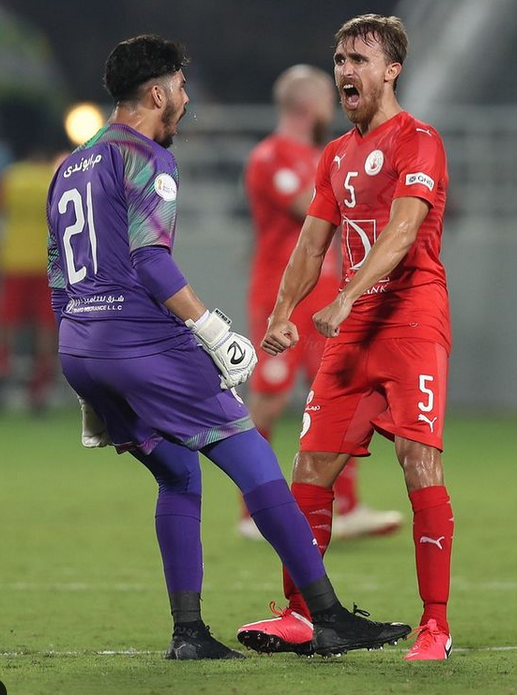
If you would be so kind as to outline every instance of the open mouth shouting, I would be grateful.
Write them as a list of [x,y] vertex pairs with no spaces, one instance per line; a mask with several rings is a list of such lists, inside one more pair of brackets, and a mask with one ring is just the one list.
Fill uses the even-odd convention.
[[342,102],[344,107],[348,110],[357,110],[360,100],[360,95],[358,90],[356,86],[351,83],[345,83],[342,87]]

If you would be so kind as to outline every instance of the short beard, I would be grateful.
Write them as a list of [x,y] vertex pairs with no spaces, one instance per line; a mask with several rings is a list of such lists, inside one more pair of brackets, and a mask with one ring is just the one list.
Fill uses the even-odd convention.
[[164,128],[163,135],[161,139],[157,141],[161,146],[167,149],[172,145],[173,141],[173,133],[170,125],[171,121],[175,120],[175,110],[173,105],[170,101],[164,110],[161,118]]

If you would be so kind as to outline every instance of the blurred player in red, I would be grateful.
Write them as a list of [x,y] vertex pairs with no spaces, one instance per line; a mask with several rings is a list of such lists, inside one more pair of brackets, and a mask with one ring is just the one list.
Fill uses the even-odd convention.
[[0,381],[6,380],[12,374],[14,353],[21,329],[29,325],[33,334],[33,361],[28,383],[28,398],[30,406],[35,410],[39,410],[45,406],[56,371],[56,347],[57,337],[54,317],[51,309],[46,270],[47,262],[45,203],[49,184],[55,169],[56,164],[36,153],[32,153],[26,157],[8,166],[2,173],[0,184],[0,210],[3,220],[3,230],[0,248]]
[[[328,141],[329,129],[335,113],[335,91],[330,75],[309,65],[297,65],[281,73],[274,86],[274,99],[280,113],[277,130],[258,144],[250,155],[246,171],[246,186],[256,232],[256,244],[248,303],[251,337],[257,349],[266,330],[282,275],[298,238],[303,220],[313,194],[317,163],[324,145]],[[264,437],[270,441],[273,429],[288,403],[297,373],[302,370],[309,384],[313,381],[320,364],[326,339],[317,331],[312,320],[313,314],[333,300],[339,285],[338,261],[336,251],[332,243],[323,262],[319,280],[313,292],[299,304],[292,316],[301,337],[297,347],[273,358],[260,349],[259,362],[251,378],[249,406],[252,419]],[[377,511],[359,503],[355,461],[351,460],[334,485],[335,499],[334,538],[345,538],[388,533],[398,528],[404,519],[398,511]],[[261,535],[243,504],[239,531],[244,537],[262,539]]]
[[[374,429],[394,441],[413,511],[413,534],[419,591],[424,608],[413,647],[405,657],[409,660],[446,660],[452,647],[446,612],[449,594],[453,515],[444,479],[441,457],[450,345],[450,322],[445,272],[439,258],[448,176],[444,147],[437,130],[401,109],[394,90],[407,52],[407,34],[399,18],[364,14],[345,23],[337,33],[334,60],[335,80],[343,109],[355,128],[326,146],[318,166],[315,195],[295,249],[284,274],[262,347],[271,355],[281,354],[299,340],[293,310],[315,285],[336,229],[341,226],[343,273],[341,289],[333,301],[313,316],[318,331],[329,338],[318,373],[312,385],[303,419],[300,451],[295,461],[292,491],[309,522],[323,554],[329,542],[334,481],[352,456],[366,456]],[[298,640],[306,640],[311,632],[304,603],[288,574],[284,572],[284,590],[290,606],[275,619],[243,626],[238,638],[259,650],[290,650]]]

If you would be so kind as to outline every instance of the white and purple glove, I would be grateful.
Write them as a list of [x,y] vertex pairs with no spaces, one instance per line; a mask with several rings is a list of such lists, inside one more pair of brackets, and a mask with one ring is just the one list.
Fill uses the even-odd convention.
[[254,347],[248,339],[230,330],[232,321],[222,312],[217,308],[211,312],[207,311],[196,321],[188,319],[185,323],[195,335],[204,349],[211,357],[221,374],[221,389],[230,389],[246,381],[250,376],[257,362],[257,357]]
[[82,423],[81,444],[87,448],[98,448],[107,446],[112,444],[112,443],[104,422],[99,417],[91,405],[81,397],[77,396],[81,407]]

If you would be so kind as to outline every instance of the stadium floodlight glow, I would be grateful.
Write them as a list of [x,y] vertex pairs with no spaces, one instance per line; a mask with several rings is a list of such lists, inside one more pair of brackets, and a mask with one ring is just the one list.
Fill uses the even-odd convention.
[[104,123],[104,116],[100,107],[93,103],[83,102],[75,105],[70,108],[65,115],[65,129],[68,137],[74,145],[80,145],[94,135]]

